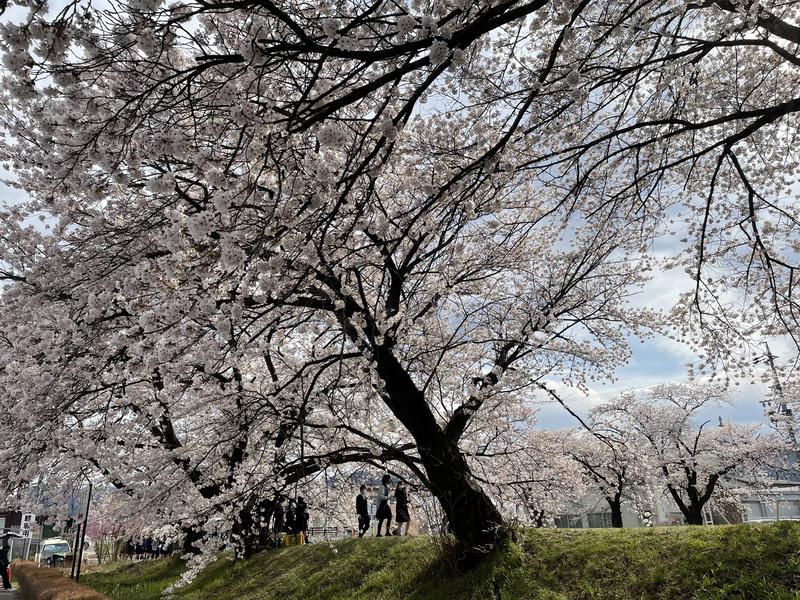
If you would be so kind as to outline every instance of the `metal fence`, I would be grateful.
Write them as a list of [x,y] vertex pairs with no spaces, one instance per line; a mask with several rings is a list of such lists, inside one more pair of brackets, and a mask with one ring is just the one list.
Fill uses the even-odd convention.
[[334,540],[352,537],[353,533],[353,529],[348,527],[328,526],[330,527],[309,527],[308,530],[309,537],[313,542],[315,539]]

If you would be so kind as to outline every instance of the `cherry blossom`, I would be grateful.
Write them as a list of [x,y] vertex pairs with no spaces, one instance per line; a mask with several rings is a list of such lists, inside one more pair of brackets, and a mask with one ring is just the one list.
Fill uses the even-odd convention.
[[[279,492],[349,462],[402,469],[435,496],[468,561],[479,558],[502,537],[509,513],[526,504],[553,511],[559,494],[513,465],[535,466],[535,415],[525,405],[552,380],[586,390],[596,380],[609,380],[630,355],[630,341],[665,329],[703,354],[695,370],[715,377],[750,371],[754,350],[766,339],[784,338],[792,350],[775,371],[791,382],[796,354],[796,152],[798,7],[779,3],[549,2],[329,3],[314,10],[286,2],[125,3],[105,8],[77,1],[51,13],[46,4],[10,1],[7,7],[25,16],[0,25],[3,60],[0,159],[31,199],[0,212],[2,277],[0,384],[15,403],[3,418],[4,485],[21,495],[43,477],[64,489],[84,470],[134,498],[158,498],[156,522],[182,529],[189,548],[212,550],[233,539],[243,554],[252,551]],[[655,268],[683,269],[695,285],[666,314],[633,302]],[[726,426],[714,435],[743,443],[757,434]],[[683,492],[667,466],[677,499]]]

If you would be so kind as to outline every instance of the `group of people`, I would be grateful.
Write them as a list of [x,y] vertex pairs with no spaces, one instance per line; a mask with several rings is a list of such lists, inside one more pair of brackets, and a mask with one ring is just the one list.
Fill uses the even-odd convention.
[[[376,517],[378,521],[376,537],[383,537],[382,529],[385,522],[385,536],[398,535],[403,535],[403,528],[405,524],[405,535],[407,535],[410,521],[408,490],[402,481],[398,482],[394,492],[395,502],[395,513],[396,528],[392,532],[391,525],[393,517],[389,500],[391,478],[387,473],[382,479],[377,498],[377,504]],[[358,527],[359,537],[363,537],[370,527],[371,520],[366,490],[366,485],[361,485],[360,492],[356,498],[356,512],[358,516]]]
[[[390,493],[391,477],[387,474],[382,477],[376,500],[377,508],[375,516],[378,521],[376,537],[408,535],[410,519],[409,506],[410,502],[408,490],[402,481],[398,482],[394,490],[395,506],[395,515],[393,515],[390,503]],[[308,506],[302,495],[292,499],[281,493],[274,507],[271,545],[278,548],[282,543],[282,534],[298,535],[302,534],[305,543],[310,543],[308,532],[309,518]],[[361,485],[356,501],[356,512],[358,516],[358,533],[361,538],[370,528],[371,523],[370,506],[366,485]],[[393,516],[396,524],[395,530],[391,528]]]
[[157,559],[169,555],[170,551],[169,545],[163,542],[148,537],[137,541],[129,539],[123,549],[122,553],[127,559],[134,560]]
[[289,499],[287,506],[283,506],[287,499],[286,495],[280,495],[274,509],[274,524],[273,529],[276,545],[279,545],[280,536],[284,533],[297,535],[303,533],[305,543],[309,543],[308,529],[309,517],[308,506],[303,497],[298,495],[296,499]]

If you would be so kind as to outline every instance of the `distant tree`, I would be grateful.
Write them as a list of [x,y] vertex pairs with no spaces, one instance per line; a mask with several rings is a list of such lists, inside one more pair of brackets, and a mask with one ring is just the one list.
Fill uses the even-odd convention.
[[[476,461],[476,474],[488,488],[504,514],[520,524],[539,528],[552,523],[556,515],[573,510],[585,494],[586,487],[580,472],[575,463],[566,456],[563,450],[566,432],[559,430],[527,428],[517,430],[517,438],[514,443],[495,444],[495,454]],[[532,417],[527,422],[529,426],[536,423]]]
[[623,527],[622,512],[623,503],[638,513],[649,502],[649,484],[652,478],[647,452],[643,451],[636,436],[621,430],[608,430],[599,423],[594,423],[588,431],[584,429],[574,430],[564,441],[563,452],[578,464],[589,491],[600,494],[611,510],[611,526],[619,528]]
[[728,422],[720,423],[707,412],[726,400],[725,388],[717,384],[690,383],[686,384],[664,384],[634,392],[627,392],[597,408],[596,416],[608,429],[635,434],[642,440],[644,449],[667,491],[690,525],[703,525],[703,509],[713,499],[730,495],[735,478],[746,480],[757,487],[769,470],[782,463],[786,445],[776,434],[763,431],[763,424],[743,425]]

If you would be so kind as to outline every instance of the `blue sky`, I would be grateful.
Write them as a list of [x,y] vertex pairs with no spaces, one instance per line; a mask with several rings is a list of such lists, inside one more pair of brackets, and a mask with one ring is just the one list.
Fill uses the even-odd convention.
[[[595,383],[588,396],[575,389],[560,388],[559,392],[571,408],[584,416],[590,407],[627,389],[637,389],[660,383],[687,381],[687,363],[693,356],[692,351],[662,336],[656,336],[641,343],[637,340],[631,341],[633,354],[629,363],[618,368],[616,372],[618,381],[604,385]],[[759,402],[768,391],[762,383],[741,379],[738,386],[732,386],[730,392],[731,403],[703,414],[704,418],[728,420],[741,423],[764,422],[763,410]],[[576,421],[559,404],[541,404],[538,415],[538,426],[542,428],[576,427]]]

